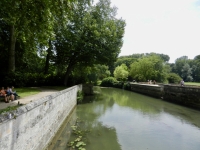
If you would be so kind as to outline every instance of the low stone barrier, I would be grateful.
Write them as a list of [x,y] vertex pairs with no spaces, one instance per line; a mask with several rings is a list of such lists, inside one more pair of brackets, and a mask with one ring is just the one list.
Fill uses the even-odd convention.
[[64,90],[42,98],[30,103],[20,107],[16,110],[11,112],[5,113],[0,115],[0,150],[42,150],[51,140],[63,122],[69,115],[75,107],[77,103],[77,91],[82,90],[82,86],[81,85],[77,86],[74,86]]
[[162,91],[163,93],[163,87],[158,85],[148,84],[142,84],[132,83],[131,86],[131,90],[135,92],[150,96],[157,98],[161,98],[163,94]]
[[157,85],[149,84],[143,84],[131,83],[131,90],[135,92],[150,96],[157,98],[160,98],[165,100],[168,101],[179,104],[189,107],[195,108],[200,110],[200,87],[196,86],[186,86],[174,85],[166,84],[162,85],[162,84]]
[[163,96],[164,100],[170,101],[175,103],[182,104],[182,105],[194,108],[200,109],[200,87],[196,86],[185,86],[169,85],[164,85],[164,94]]

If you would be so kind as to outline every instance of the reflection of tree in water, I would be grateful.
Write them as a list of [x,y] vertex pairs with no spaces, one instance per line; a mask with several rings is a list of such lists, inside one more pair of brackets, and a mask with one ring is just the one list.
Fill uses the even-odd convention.
[[120,106],[129,107],[135,110],[137,110],[144,114],[157,114],[161,112],[160,108],[159,108],[153,104],[152,100],[155,101],[155,99],[150,97],[146,96],[136,93],[119,89],[111,88],[105,88],[101,90],[105,97],[112,98],[116,104],[117,103]]
[[120,106],[123,106],[131,108],[134,110],[138,110],[141,113],[145,115],[147,114],[148,116],[153,118],[158,116],[159,115],[163,112],[165,112],[172,115],[177,118],[182,120],[184,122],[195,125],[196,127],[200,128],[200,114],[198,110],[193,110],[189,108],[187,108],[164,101],[160,99],[157,99],[147,96],[132,92],[119,89],[111,88],[104,88],[103,87],[102,92],[104,95],[106,97],[111,99]]
[[113,98],[114,97],[110,97],[110,99],[108,103],[108,106],[111,107],[113,106],[115,102]]

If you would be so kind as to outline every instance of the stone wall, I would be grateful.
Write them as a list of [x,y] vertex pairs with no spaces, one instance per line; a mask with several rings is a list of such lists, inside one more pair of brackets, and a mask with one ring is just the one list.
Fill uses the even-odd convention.
[[182,105],[194,108],[200,109],[200,87],[196,86],[184,86],[170,85],[164,85],[164,94],[163,96],[164,100],[170,101],[175,103],[182,104]]
[[0,150],[42,150],[51,140],[63,122],[69,115],[75,107],[77,103],[77,91],[83,88],[80,86],[74,86],[67,89],[42,98],[30,103],[20,107],[15,111],[3,114],[0,117]]
[[131,90],[135,92],[150,96],[157,98],[161,98],[162,96],[163,89],[162,86],[155,85],[151,84],[140,84],[134,83],[132,84],[131,85]]
[[161,84],[157,85],[139,84],[135,84],[131,83],[131,90],[135,92],[150,96],[157,98],[160,98],[165,100],[168,101],[179,104],[189,107],[200,109],[200,87],[196,86],[185,86],[183,87],[179,85],[163,85]]

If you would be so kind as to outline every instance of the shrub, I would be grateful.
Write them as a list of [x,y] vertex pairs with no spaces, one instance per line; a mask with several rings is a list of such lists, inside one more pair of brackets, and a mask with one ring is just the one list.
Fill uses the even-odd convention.
[[113,83],[113,87],[118,88],[123,88],[123,84],[124,86],[123,82],[118,81]]
[[82,102],[84,97],[84,93],[82,91],[78,91],[77,94],[77,103],[81,103]]
[[109,87],[113,87],[115,81],[116,82],[118,81],[113,77],[106,77],[108,78],[104,78],[101,83],[100,86]]
[[126,90],[131,90],[131,87],[130,82],[126,82],[125,84],[124,82],[124,87],[122,87]]
[[171,83],[179,83],[181,80],[181,78],[178,74],[174,73],[169,73],[167,77],[168,82]]

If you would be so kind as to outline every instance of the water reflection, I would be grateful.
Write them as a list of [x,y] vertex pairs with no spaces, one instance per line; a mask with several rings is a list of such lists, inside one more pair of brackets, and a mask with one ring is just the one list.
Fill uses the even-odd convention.
[[[134,150],[134,149],[139,150],[178,150],[199,150],[200,146],[200,112],[192,109],[180,106],[158,99],[153,98],[135,93],[118,89],[108,88],[96,88],[101,94],[94,97],[95,101],[92,101],[90,96],[90,103],[79,105],[74,113],[82,120],[81,128],[90,130],[90,133],[86,135],[87,142],[86,149],[89,150]],[[73,139],[73,135],[69,138]]]

